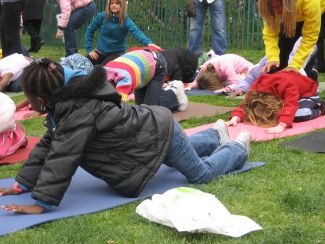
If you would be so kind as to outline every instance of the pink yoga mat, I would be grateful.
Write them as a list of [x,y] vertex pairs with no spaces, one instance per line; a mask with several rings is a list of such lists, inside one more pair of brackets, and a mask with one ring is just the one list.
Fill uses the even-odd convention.
[[[28,105],[27,107],[25,107],[15,112],[15,120],[19,121],[22,120],[31,119],[29,118],[24,118],[25,115],[36,111],[33,110],[32,111]],[[44,117],[47,115],[42,115],[42,117]]]
[[18,149],[16,152],[11,155],[5,157],[1,159],[0,160],[0,164],[13,164],[21,162],[26,160],[33,149],[38,142],[39,142],[40,138],[34,137],[27,137],[28,141],[28,143],[26,147]]
[[[312,120],[306,122],[294,123],[292,128],[286,129],[283,133],[279,134],[269,134],[265,133],[266,128],[263,128],[251,125],[248,125],[241,123],[236,126],[237,127],[231,126],[228,127],[229,132],[231,139],[235,139],[238,133],[242,130],[247,130],[251,132],[254,141],[264,141],[291,136],[305,133],[313,131],[317,129],[325,128],[325,116],[321,116],[316,119]],[[215,125],[213,124],[204,125],[193,128],[187,129],[185,131],[188,136],[205,129],[211,128]]]

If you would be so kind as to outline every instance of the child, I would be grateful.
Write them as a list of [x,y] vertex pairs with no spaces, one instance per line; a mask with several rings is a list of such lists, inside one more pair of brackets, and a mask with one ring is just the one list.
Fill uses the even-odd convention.
[[239,83],[240,76],[247,73],[254,65],[248,61],[244,58],[240,56],[233,54],[224,54],[226,55],[214,56],[202,65],[199,74],[191,85],[191,89],[196,88],[211,90],[216,92],[226,86],[232,87]]
[[235,141],[230,141],[225,123],[221,120],[217,121],[214,129],[209,129],[187,138],[178,123],[173,120],[171,112],[167,109],[159,106],[131,105],[120,101],[120,96],[106,80],[106,72],[102,67],[98,66],[86,77],[80,73],[61,66],[47,59],[42,59],[25,69],[22,77],[21,84],[25,94],[30,100],[34,109],[42,113],[48,112],[47,123],[48,130],[31,154],[16,177],[16,182],[13,187],[0,189],[0,195],[16,195],[32,190],[32,196],[36,201],[34,205],[24,206],[11,204],[0,207],[4,210],[30,214],[41,213],[52,205],[58,206],[70,183],[72,177],[79,166],[91,174],[103,180],[115,190],[126,197],[136,197],[155,174],[163,163],[178,170],[192,183],[208,183],[218,176],[243,166],[247,157],[251,138],[248,132],[242,130]]
[[15,54],[10,55],[0,60],[0,91],[4,91],[7,90],[17,92],[21,91],[21,90],[18,79],[22,73],[24,68],[31,64],[32,59],[21,54],[19,54],[15,53]]
[[280,71],[273,74],[263,74],[255,81],[246,96],[243,104],[232,112],[230,121],[227,122],[227,125],[237,125],[237,123],[244,122],[264,127],[271,127],[265,132],[270,133],[281,133],[287,128],[292,126],[293,121],[299,122],[313,119],[325,114],[325,103],[321,102],[317,92],[318,87],[317,82],[296,72]]
[[96,4],[91,0],[57,0],[61,11],[60,18],[58,18],[58,26],[57,24],[58,29],[56,34],[56,38],[60,39],[64,38],[65,50],[65,55],[66,57],[76,53],[78,53],[77,42],[77,35],[76,30],[84,25],[93,17],[96,12]]
[[166,61],[162,54],[147,49],[145,50],[138,50],[129,52],[110,62],[109,62],[104,66],[107,72],[107,79],[112,82],[116,89],[122,96],[122,100],[127,101],[130,94],[134,92],[135,100],[136,104],[160,105],[168,108],[172,111],[178,110],[179,111],[185,111],[189,103],[184,91],[184,84],[180,81],[176,81],[170,82],[168,86],[163,90],[163,86],[164,78],[167,72],[167,66]]
[[[108,0],[105,11],[98,14],[87,28],[85,36],[85,48],[88,54],[87,57],[93,64],[104,64],[112,60],[125,53],[126,47],[126,42],[127,34],[131,33],[134,38],[142,44],[146,46],[153,46],[160,49],[158,46],[154,45],[152,41],[139,29],[127,14],[126,11],[127,6],[125,0]],[[96,30],[99,30],[99,37],[96,45],[96,49],[92,49],[94,34]]]
[[18,150],[18,149],[27,145],[27,140],[25,136],[25,132],[21,126],[15,123],[14,115],[15,111],[15,106],[14,102],[10,98],[10,97],[5,94],[0,92],[0,158],[2,158],[12,154]]

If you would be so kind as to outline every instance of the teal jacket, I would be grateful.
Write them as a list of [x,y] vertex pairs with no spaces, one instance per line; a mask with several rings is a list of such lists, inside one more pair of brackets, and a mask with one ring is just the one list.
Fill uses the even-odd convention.
[[100,12],[89,25],[87,28],[85,36],[85,48],[88,54],[93,50],[92,45],[95,31],[99,29],[99,35],[98,40],[96,45],[96,49],[100,52],[105,55],[112,54],[121,54],[125,53],[126,47],[126,38],[128,33],[131,33],[134,38],[142,44],[146,46],[153,43],[135,24],[127,15],[123,26],[120,26],[119,21],[119,17],[115,15],[107,19],[105,12]]

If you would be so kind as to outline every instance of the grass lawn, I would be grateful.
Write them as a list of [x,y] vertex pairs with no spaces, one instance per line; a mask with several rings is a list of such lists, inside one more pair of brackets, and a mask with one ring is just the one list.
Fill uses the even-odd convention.
[[[146,221],[135,213],[135,209],[140,201],[98,213],[60,220],[44,224],[0,238],[0,243],[131,243],[253,243],[325,243],[325,159],[324,154],[315,154],[294,150],[290,151],[283,148],[280,143],[289,139],[287,138],[264,142],[252,143],[249,161],[262,161],[267,162],[266,166],[243,174],[221,177],[208,184],[200,185],[192,185],[192,187],[214,194],[233,214],[249,216],[263,227],[263,231],[252,233],[240,239],[235,239],[213,234],[198,234],[178,233],[173,229]],[[44,131],[41,118],[22,122],[28,135],[41,136]],[[192,100],[225,106],[237,106],[240,101],[236,99],[232,100],[222,97],[189,98]],[[35,57],[46,56],[57,60],[63,52],[63,48],[45,45]],[[183,128],[187,128],[213,122],[220,118],[226,119],[228,115],[199,119],[195,119],[182,123]],[[255,63],[264,55],[261,51],[249,50],[230,50],[229,52],[240,54]],[[14,177],[21,165],[0,166],[0,178]],[[321,75],[321,80],[325,82],[325,76]],[[324,91],[321,96],[325,99]],[[16,101],[23,97],[16,97]]]

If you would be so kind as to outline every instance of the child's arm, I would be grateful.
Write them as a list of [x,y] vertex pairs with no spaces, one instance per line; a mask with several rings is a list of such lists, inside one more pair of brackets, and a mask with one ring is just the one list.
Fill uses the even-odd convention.
[[231,117],[232,118],[228,121],[226,123],[227,126],[232,126],[230,125],[234,126],[238,126],[236,125],[241,122],[241,118],[238,116],[235,116]]
[[17,111],[23,108],[28,106],[30,103],[28,99],[26,98],[24,98],[24,99],[16,103],[16,111]]
[[276,126],[272,127],[266,130],[266,133],[271,134],[276,134],[284,132],[285,130],[288,126],[289,125],[283,122],[281,122]]
[[127,29],[127,31],[131,33],[131,34],[137,41],[146,46],[153,44],[152,40],[147,37],[136,25],[129,17],[127,17],[125,23],[125,25]]
[[6,89],[9,84],[9,82],[12,78],[13,77],[13,73],[8,73],[4,74],[1,78],[0,83],[0,91],[2,91]]

